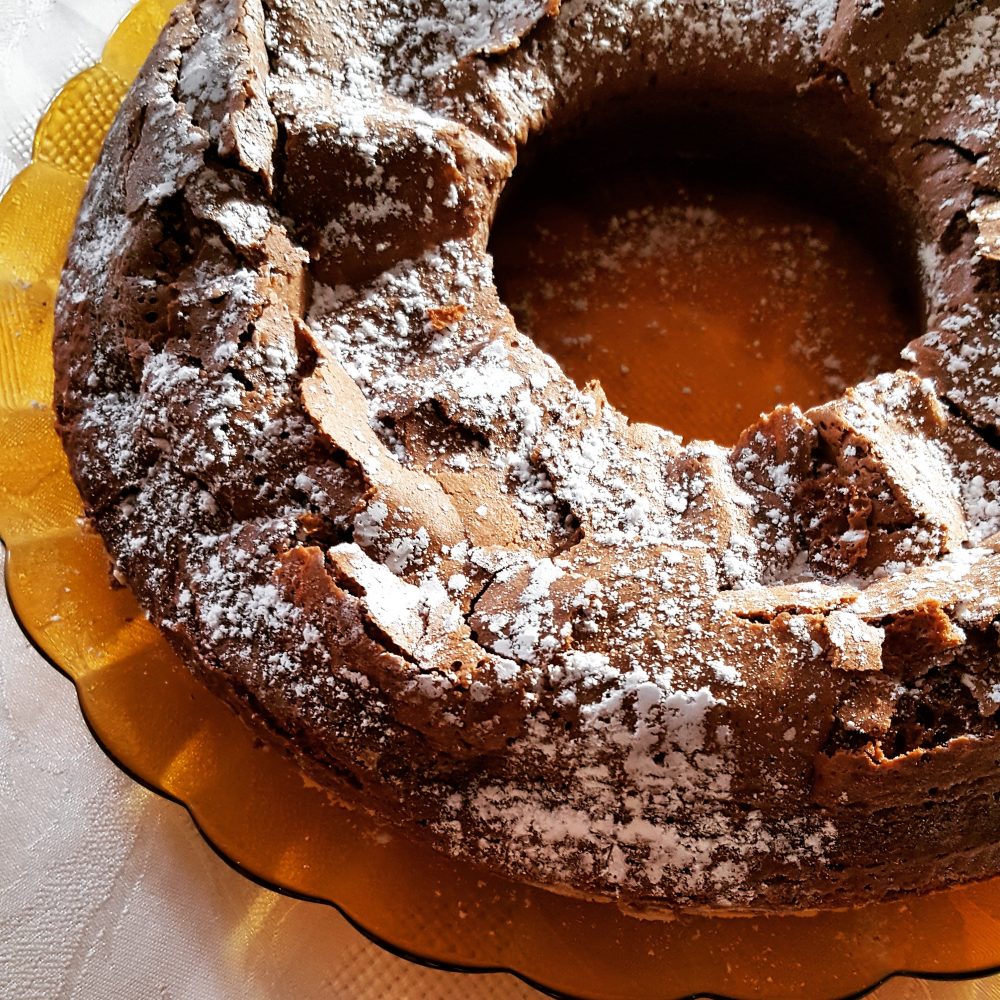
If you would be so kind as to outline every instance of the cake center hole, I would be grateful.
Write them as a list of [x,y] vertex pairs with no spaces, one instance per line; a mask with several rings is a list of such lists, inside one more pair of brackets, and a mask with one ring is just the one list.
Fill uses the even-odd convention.
[[520,326],[579,385],[599,379],[611,403],[634,420],[657,424],[689,439],[709,439],[728,446],[762,413],[784,403],[807,408],[838,396],[848,386],[899,366],[899,352],[917,334],[913,296],[905,278],[891,262],[903,256],[865,237],[863,221],[757,170],[737,172],[718,158],[703,157],[610,165],[578,153],[535,164],[505,198],[493,229],[492,244],[499,292]]

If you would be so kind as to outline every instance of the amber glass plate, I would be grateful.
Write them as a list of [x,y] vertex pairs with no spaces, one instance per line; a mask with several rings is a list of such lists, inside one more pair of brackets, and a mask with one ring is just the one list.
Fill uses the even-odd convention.
[[941,978],[965,976],[1000,965],[1000,881],[889,905],[795,917],[651,920],[625,915],[612,905],[567,899],[538,889],[517,886],[445,859],[341,808],[278,754],[266,749],[232,713],[199,686],[140,612],[129,592],[111,587],[103,543],[81,525],[81,505],[53,428],[51,340],[55,289],[85,181],[118,105],[173,5],[169,0],[143,0],[110,40],[100,64],[71,81],[39,125],[32,165],[15,179],[0,208],[0,532],[8,548],[7,585],[17,616],[36,646],[75,684],[87,722],[111,758],[145,785],[185,805],[209,843],[238,870],[279,891],[332,904],[381,945],[415,959],[458,970],[507,970],[548,991],[601,1000],[669,1000],[695,993],[748,998],[826,1000],[862,992],[896,972]]

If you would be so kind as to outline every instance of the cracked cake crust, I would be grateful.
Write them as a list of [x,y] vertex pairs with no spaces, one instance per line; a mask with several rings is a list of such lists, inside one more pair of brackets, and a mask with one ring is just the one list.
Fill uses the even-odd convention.
[[[1000,636],[1000,365],[1000,199],[1000,3],[926,1],[896,8],[850,0],[759,0],[651,5],[634,0],[449,0],[199,0],[178,9],[121,109],[87,191],[59,294],[55,345],[57,422],[89,515],[137,598],[196,674],[325,783],[452,853],[515,878],[640,905],[747,910],[843,905],[1000,873]],[[750,426],[731,450],[625,420],[594,383],[579,389],[516,327],[494,286],[487,242],[498,198],[527,142],[622,100],[702,89],[786,101],[817,138],[863,159],[886,180],[913,230],[926,308],[926,333],[906,349],[903,366],[808,412],[783,406]]]

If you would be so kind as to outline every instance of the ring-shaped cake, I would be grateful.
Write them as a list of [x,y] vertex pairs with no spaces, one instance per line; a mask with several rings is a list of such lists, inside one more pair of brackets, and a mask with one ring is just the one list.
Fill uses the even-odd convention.
[[[56,349],[58,425],[90,517],[144,608],[202,679],[325,784],[450,852],[521,880],[644,906],[747,910],[843,905],[1000,873],[1000,577],[1000,157],[1000,4],[933,0],[889,7],[863,0],[713,0],[709,3],[559,0],[200,0],[179,7],[122,108],[88,188],[58,299]],[[842,164],[892,199],[919,276],[927,331],[907,348],[902,366],[805,413],[789,405],[759,418],[731,449],[627,421],[593,384],[579,388],[517,328],[495,289],[487,241],[500,194],[535,137],[569,135],[589,121],[647,120],[683,139],[679,107],[697,119],[701,102],[803,140],[820,160]]]

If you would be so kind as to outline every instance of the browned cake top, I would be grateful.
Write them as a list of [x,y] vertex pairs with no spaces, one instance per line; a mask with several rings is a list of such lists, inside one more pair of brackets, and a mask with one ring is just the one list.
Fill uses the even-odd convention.
[[[196,671],[322,775],[340,775],[399,820],[421,823],[447,849],[529,880],[670,903],[744,907],[805,905],[983,872],[970,861],[995,840],[990,822],[967,823],[963,805],[992,795],[1000,671],[997,628],[1000,504],[999,157],[1000,3],[920,2],[893,6],[845,0],[717,0],[713,3],[558,0],[201,0],[180,7],[123,108],[87,194],[60,294],[56,344],[58,417],[75,477],[122,576]],[[732,450],[626,420],[593,384],[579,389],[517,327],[496,294],[487,242],[497,200],[530,136],[563,130],[641,98],[662,109],[709,91],[718,104],[769,109],[822,150],[884,178],[917,246],[928,332],[907,349],[900,367],[805,413],[787,406],[758,419]],[[941,807],[916,831],[906,810],[936,795]],[[906,880],[891,865],[915,857]]]

